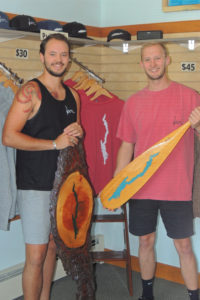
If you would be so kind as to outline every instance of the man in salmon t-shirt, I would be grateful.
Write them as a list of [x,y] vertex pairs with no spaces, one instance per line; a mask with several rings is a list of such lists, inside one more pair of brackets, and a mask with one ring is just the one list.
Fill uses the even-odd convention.
[[156,264],[154,248],[156,235],[157,216],[159,210],[168,235],[173,240],[179,256],[182,274],[191,300],[198,300],[198,280],[196,263],[191,244],[190,238],[193,232],[192,188],[193,178],[194,156],[194,128],[198,135],[200,132],[200,97],[195,91],[181,84],[169,80],[166,74],[166,69],[170,62],[167,50],[162,43],[153,43],[143,45],[141,52],[141,64],[148,78],[148,86],[130,97],[125,104],[120,120],[117,135],[122,141],[118,154],[115,175],[131,161],[133,156],[136,157],[146,150],[162,138],[183,124],[189,119],[191,123],[191,128],[187,131],[173,151],[160,168],[141,189],[134,195],[134,199],[129,201],[129,227],[130,233],[139,236],[139,258],[143,290],[142,296],[138,300],[153,300],[153,282]]

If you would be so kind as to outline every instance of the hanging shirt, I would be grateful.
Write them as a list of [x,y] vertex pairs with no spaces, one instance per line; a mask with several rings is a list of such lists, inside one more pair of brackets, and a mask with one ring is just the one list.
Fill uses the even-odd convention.
[[16,184],[15,169],[15,165],[16,149],[2,145],[2,131],[7,114],[11,104],[14,97],[14,93],[10,87],[5,88],[1,82],[0,85],[0,179],[1,177],[0,186],[0,230],[8,230],[8,221],[16,215],[16,197],[17,193]]
[[[86,158],[90,180],[96,194],[98,194],[108,182],[112,179],[116,164],[117,153],[119,149],[121,142],[116,136],[116,133],[120,116],[124,103],[121,99],[119,99],[116,95],[112,94],[113,98],[109,98],[103,95],[92,101],[91,100],[94,94],[87,96],[84,90],[76,90],[79,94],[81,102],[81,109],[80,113],[81,119],[81,123],[85,132],[84,146],[86,154]],[[72,87],[77,83],[69,79],[64,83]]]

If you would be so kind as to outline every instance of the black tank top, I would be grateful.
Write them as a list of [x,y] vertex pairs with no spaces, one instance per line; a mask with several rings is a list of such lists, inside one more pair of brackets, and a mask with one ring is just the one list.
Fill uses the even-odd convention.
[[[77,108],[75,99],[69,88],[63,84],[65,91],[65,99],[61,101],[57,100],[52,96],[44,85],[37,79],[31,80],[37,82],[40,88],[42,99],[40,107],[36,115],[31,119],[27,121],[22,131],[24,133],[32,137],[53,140],[62,133],[64,128],[73,122],[76,122],[77,118]],[[52,188],[57,166],[57,159],[59,151],[55,150],[35,151],[31,151],[17,150],[16,170],[17,182],[17,188],[25,190],[39,190],[50,191]]]

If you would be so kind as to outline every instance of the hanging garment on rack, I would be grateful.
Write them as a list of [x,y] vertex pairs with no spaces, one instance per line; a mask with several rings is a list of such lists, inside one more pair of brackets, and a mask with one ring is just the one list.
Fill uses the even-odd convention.
[[[116,164],[117,153],[121,142],[117,139],[115,134],[117,126],[118,126],[119,118],[124,102],[114,95],[109,92],[109,97],[103,96],[104,92],[107,94],[107,90],[102,88],[98,81],[90,86],[84,85],[85,90],[77,90],[80,96],[81,102],[81,121],[86,133],[84,143],[86,155],[86,159],[88,166],[88,171],[92,185],[93,185],[96,195],[100,192],[105,185],[113,176]],[[101,234],[104,236],[109,236],[109,239],[105,239],[105,247],[114,250],[122,250],[123,244],[117,243],[113,232],[123,233],[124,231],[123,223],[117,222],[111,222],[108,227],[106,222],[93,223],[92,230],[93,234]],[[103,215],[109,212],[103,208],[101,203],[97,197],[94,202],[94,210],[96,215]],[[121,214],[120,208],[112,214]],[[73,86],[75,82],[69,80],[69,85]],[[102,91],[99,96],[95,97],[98,91]],[[91,100],[94,96],[95,100]],[[99,134],[101,138],[97,138]],[[109,134],[107,134],[109,128]]]
[[2,62],[0,62],[0,127],[1,125],[0,132],[1,132],[0,137],[0,174],[1,178],[0,191],[0,230],[9,230],[9,220],[17,215],[16,200],[17,195],[16,180],[15,164],[16,158],[16,149],[2,145],[2,131],[7,114],[10,107],[13,101],[14,95],[17,91],[19,86],[25,81],[22,79]]
[[80,70],[74,73],[71,79],[72,81],[76,81],[76,83],[72,86],[77,90],[84,90],[88,96],[94,93],[93,97],[90,98],[91,101],[96,99],[97,98],[101,95],[104,95],[108,97],[108,98],[112,98],[113,97],[111,93],[109,91],[102,87],[102,83],[105,82],[105,81],[93,72],[81,64],[79,63],[85,69],[88,74],[88,75],[84,72],[80,71]]
[[[1,180],[0,187],[0,230],[8,230],[9,219],[13,218],[16,214],[16,196],[17,192],[16,187],[15,166],[15,162],[16,152],[14,148],[6,147],[0,141],[0,176]],[[4,82],[0,82],[0,86],[0,133],[1,131],[0,137],[2,141],[2,131],[7,114],[10,106],[14,97],[14,92],[9,86],[7,87],[4,86]]]
[[199,217],[200,219],[200,184],[199,186],[200,178],[200,143],[199,139],[197,135],[195,135],[194,144],[194,169],[193,188],[192,196],[193,206],[193,211],[194,217]]
[[[117,153],[119,149],[121,142],[116,136],[116,132],[120,116],[124,103],[124,102],[115,95],[110,93],[112,98],[100,94],[95,100],[91,101],[91,98],[93,98],[94,94],[88,96],[84,90],[77,90],[81,100],[81,122],[85,132],[84,146],[85,148],[89,176],[95,192],[97,195],[113,176],[116,164]],[[71,87],[72,87],[77,83],[70,79],[69,79],[64,83]]]

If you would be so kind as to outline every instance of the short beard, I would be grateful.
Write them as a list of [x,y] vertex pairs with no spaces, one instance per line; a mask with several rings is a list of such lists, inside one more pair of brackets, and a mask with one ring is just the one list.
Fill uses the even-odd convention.
[[150,75],[146,72],[145,72],[147,76],[149,79],[155,81],[153,80],[158,80],[164,77],[166,70],[165,68],[163,71],[159,76],[155,78]]
[[46,63],[44,63],[46,69],[49,74],[55,77],[62,77],[65,73],[67,69],[66,68],[60,73],[56,73],[51,70],[47,67]]

